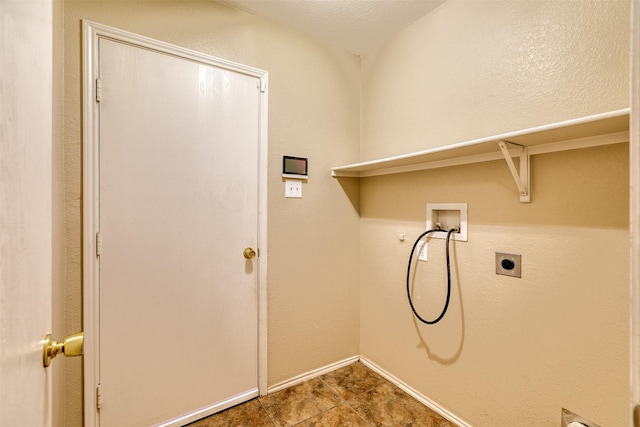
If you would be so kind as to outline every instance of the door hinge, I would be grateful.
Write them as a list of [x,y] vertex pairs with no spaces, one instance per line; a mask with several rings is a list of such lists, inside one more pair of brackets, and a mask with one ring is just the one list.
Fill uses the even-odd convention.
[[96,102],[101,102],[102,96],[102,86],[101,81],[100,79],[96,79],[95,94],[96,92]]
[[102,237],[100,232],[96,233],[96,238],[95,242],[96,250],[96,255],[98,258],[101,254],[102,250]]
[[96,409],[99,410],[101,409],[102,403],[101,385],[99,383],[96,388]]

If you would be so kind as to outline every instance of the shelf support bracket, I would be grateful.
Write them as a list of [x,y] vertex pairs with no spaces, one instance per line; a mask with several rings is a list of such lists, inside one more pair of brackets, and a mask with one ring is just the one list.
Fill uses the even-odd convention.
[[[520,202],[525,203],[530,203],[530,155],[527,147],[512,143],[501,139],[498,144],[506,161],[519,192],[520,198]],[[514,146],[518,149],[519,153],[520,163],[519,172],[516,167],[512,158],[507,144]]]

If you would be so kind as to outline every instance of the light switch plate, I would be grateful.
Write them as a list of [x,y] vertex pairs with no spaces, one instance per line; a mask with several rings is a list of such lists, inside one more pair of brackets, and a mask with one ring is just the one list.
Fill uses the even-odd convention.
[[285,180],[285,198],[302,198],[302,181],[298,180]]
[[427,241],[423,241],[418,247],[419,250],[418,255],[418,259],[421,261],[427,261],[428,259],[428,245]]

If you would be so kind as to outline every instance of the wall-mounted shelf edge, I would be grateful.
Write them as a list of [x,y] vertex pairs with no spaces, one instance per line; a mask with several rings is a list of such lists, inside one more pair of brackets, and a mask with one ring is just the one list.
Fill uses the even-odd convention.
[[508,150],[512,157],[519,157],[522,151],[518,146],[527,148],[527,156],[532,155],[629,142],[629,108],[618,110],[503,134],[402,155],[336,167],[332,168],[332,177],[354,177],[358,178],[423,170],[503,159],[504,155],[499,145],[500,141],[510,142]]

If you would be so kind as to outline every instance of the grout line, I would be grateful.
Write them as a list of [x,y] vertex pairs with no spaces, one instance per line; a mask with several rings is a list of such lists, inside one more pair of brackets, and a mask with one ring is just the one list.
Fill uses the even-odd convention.
[[277,427],[274,421],[269,413],[266,409],[261,400],[259,396],[257,399],[262,409],[265,413],[267,416],[273,427]]
[[[357,394],[349,400],[345,400],[345,404],[361,419],[368,425],[373,426],[378,425],[374,422],[367,419],[358,412],[349,402],[352,401],[356,397],[362,395],[378,388],[384,385],[389,382],[387,380],[383,379],[385,382],[381,383],[376,386],[374,386],[367,390]],[[371,370],[371,372],[375,372],[373,371]]]
[[[370,361],[356,360],[369,372],[379,377],[381,382],[357,393],[347,388],[343,385],[337,388],[342,382],[353,383],[356,377],[352,377],[346,373],[339,376],[332,376],[331,378],[335,386],[333,386],[323,379],[325,373],[309,379],[309,380],[316,379],[329,391],[337,398],[337,403],[330,407],[314,414],[291,425],[285,424],[285,427],[298,427],[312,419],[319,417],[342,406],[353,413],[368,426],[372,427],[377,425],[375,419],[368,419],[366,414],[361,414],[351,403],[356,403],[355,399],[385,386],[390,386],[403,392],[423,406],[437,414],[439,413],[426,405],[398,384],[391,380],[392,376],[387,377],[388,374]],[[264,404],[261,397],[257,397],[261,410],[265,413],[272,427],[282,427],[271,415]],[[345,399],[338,390],[343,390],[354,394],[349,399]],[[406,402],[394,399],[394,404],[398,404],[407,409]],[[304,400],[313,399],[313,395],[305,396]],[[349,379],[353,381],[345,381]]]
[[[372,387],[359,393],[355,393],[350,399],[344,399],[341,395],[337,390],[322,379],[325,374],[318,377],[323,384],[334,392],[341,401],[339,404],[320,413],[315,415],[314,417],[334,409],[341,405],[344,405],[350,409],[354,414],[368,425],[371,426],[375,426],[375,422],[374,424],[365,418],[361,415],[356,410],[349,402],[355,398],[378,388],[388,383],[389,384],[394,385],[392,383],[362,363],[361,363],[359,359],[343,367],[349,366],[355,363],[359,363],[365,367],[369,371],[380,377],[382,381],[380,384],[372,386]],[[340,368],[330,372],[334,372],[342,368]]]
[[343,403],[346,402],[346,401],[335,388],[330,385],[322,379],[322,376],[325,376],[323,375],[320,376],[318,377],[323,384],[329,389],[339,398],[341,402],[339,403]]
[[408,394],[422,404],[458,427],[471,427],[471,425],[460,418],[434,401],[420,393],[408,385],[386,371],[368,359],[361,357],[360,362],[384,378],[392,384]]
[[[348,400],[342,397],[341,393],[322,378],[327,373],[323,373],[315,377],[317,379],[338,398],[339,402],[329,408],[314,414],[309,417],[301,420],[290,427],[294,427],[302,424],[314,418],[318,417],[343,405],[353,412],[356,416],[362,420],[368,425],[372,425],[369,421],[364,418],[356,411],[354,407],[349,404],[349,400],[351,400],[355,397],[370,391],[384,384],[384,383],[379,384],[359,393],[355,394],[352,398]],[[334,372],[343,367],[349,366],[354,363],[359,363],[359,359],[345,365],[330,372]],[[315,378],[311,378],[306,381],[308,381]],[[380,377],[385,381],[384,378]]]

